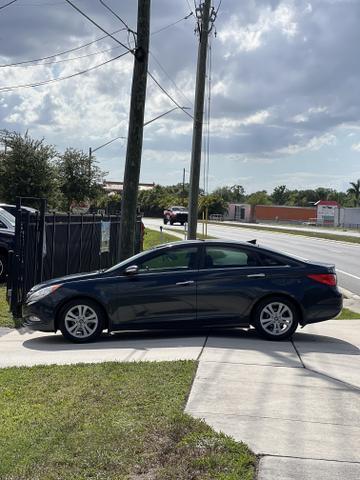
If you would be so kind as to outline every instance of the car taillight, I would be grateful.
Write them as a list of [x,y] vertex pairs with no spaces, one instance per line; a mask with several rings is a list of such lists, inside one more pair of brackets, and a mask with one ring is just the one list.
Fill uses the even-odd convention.
[[337,279],[336,274],[311,274],[306,276],[320,283],[325,284],[331,286],[336,286],[337,284]]

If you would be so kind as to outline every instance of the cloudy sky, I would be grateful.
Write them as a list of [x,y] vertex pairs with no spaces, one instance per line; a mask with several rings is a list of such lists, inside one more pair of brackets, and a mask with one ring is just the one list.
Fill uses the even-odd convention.
[[[209,190],[221,185],[242,184],[248,193],[260,189],[272,190],[276,185],[285,184],[290,188],[326,186],[346,190],[350,181],[360,178],[360,64],[358,50],[360,42],[360,0],[223,0],[216,21],[217,36],[212,35],[212,76]],[[80,49],[39,62],[10,66],[6,65],[54,55],[101,38],[104,34],[62,0],[19,0],[0,11],[0,128],[29,133],[36,138],[43,137],[62,151],[68,146],[83,149],[94,148],[118,136],[126,137],[133,61],[131,53],[85,74],[33,88],[6,88],[38,83],[71,75],[99,65],[122,54],[125,50],[109,37]],[[168,28],[163,28],[187,16],[195,0],[152,0],[150,71],[179,104],[193,108],[197,46],[198,38],[194,35],[195,21],[193,16]],[[178,109],[145,128],[141,181],[171,184],[181,182],[183,168],[189,171],[192,127],[192,120]],[[123,180],[126,141],[121,139],[97,152],[97,159],[111,180]],[[123,27],[97,0],[72,0],[75,4],[108,31],[115,32]],[[173,108],[172,101],[148,78],[146,121]],[[133,0],[106,1],[134,30],[136,24],[137,2]],[[115,35],[125,44],[132,40],[124,30]],[[10,1],[0,0],[0,7]],[[220,0],[213,0],[216,9]]]

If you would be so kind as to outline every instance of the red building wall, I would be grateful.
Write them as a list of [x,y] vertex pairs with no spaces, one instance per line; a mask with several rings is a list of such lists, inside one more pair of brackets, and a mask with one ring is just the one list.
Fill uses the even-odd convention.
[[311,219],[315,219],[317,216],[317,209],[310,207],[299,207],[277,206],[272,206],[256,205],[254,214],[255,218],[255,221],[298,221],[307,222]]

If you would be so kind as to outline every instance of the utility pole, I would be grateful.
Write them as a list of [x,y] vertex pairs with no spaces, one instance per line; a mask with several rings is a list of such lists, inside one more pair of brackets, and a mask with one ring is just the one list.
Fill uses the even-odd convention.
[[184,167],[183,171],[183,175],[182,188],[182,203],[184,206],[185,202],[185,177],[186,171]]
[[189,208],[189,218],[188,239],[196,239],[198,212],[198,202],[201,160],[202,139],[203,125],[204,105],[205,93],[206,71],[209,29],[210,21],[216,20],[210,11],[211,7],[211,0],[204,0],[204,3],[198,8],[196,12],[199,23],[199,30],[200,40],[198,54],[196,85],[194,119],[190,179]]
[[134,65],[131,98],[127,148],[124,178],[124,187],[122,200],[122,204],[120,242],[120,257],[122,261],[134,254],[136,219],[137,203],[143,140],[143,132],[146,92],[148,64],[150,29],[150,12],[151,0],[138,0],[137,43],[134,55]]

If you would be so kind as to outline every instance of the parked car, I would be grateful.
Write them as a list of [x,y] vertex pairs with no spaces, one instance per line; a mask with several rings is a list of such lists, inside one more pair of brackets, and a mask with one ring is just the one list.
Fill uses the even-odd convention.
[[249,243],[206,240],[178,242],[161,246],[134,256],[103,272],[75,275],[48,281],[32,288],[28,294],[24,308],[24,325],[36,330],[55,332],[60,329],[64,337],[75,342],[86,342],[97,339],[104,329],[111,331],[159,328],[224,327],[254,327],[261,336],[274,340],[290,338],[298,326],[323,321],[334,317],[342,310],[342,296],[338,289],[334,266],[303,261]]
[[8,253],[14,246],[15,228],[15,217],[2,208],[0,206],[0,282],[5,281],[7,275]]
[[[15,217],[16,215],[16,205],[1,203],[0,202],[0,207]],[[25,212],[35,213],[38,211],[35,209],[30,207],[22,206],[21,209]]]
[[179,224],[184,225],[187,221],[188,223],[188,212],[186,208],[181,206],[174,206],[172,207],[167,208],[169,209],[164,210],[163,219],[165,225],[169,223],[172,225],[176,223],[181,223]]

